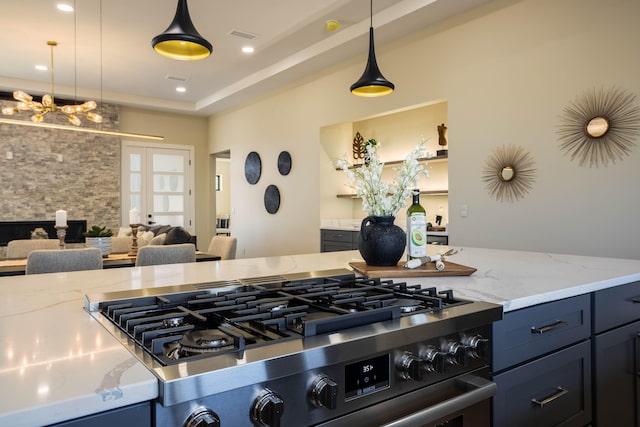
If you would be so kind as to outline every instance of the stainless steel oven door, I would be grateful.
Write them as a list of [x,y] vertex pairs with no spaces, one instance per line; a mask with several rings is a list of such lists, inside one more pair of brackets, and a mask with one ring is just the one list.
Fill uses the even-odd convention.
[[485,378],[472,374],[466,374],[437,384],[431,385],[321,424],[318,426],[327,427],[351,427],[355,425],[364,425],[394,427],[489,427],[491,423],[490,400],[496,393],[496,384]]

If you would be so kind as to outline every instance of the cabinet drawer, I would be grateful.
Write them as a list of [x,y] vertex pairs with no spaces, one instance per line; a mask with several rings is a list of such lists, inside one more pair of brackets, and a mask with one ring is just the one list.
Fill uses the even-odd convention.
[[497,385],[497,393],[493,399],[493,427],[541,427],[562,425],[564,427],[587,425],[591,420],[591,364],[590,341],[586,341],[495,376],[493,380]]
[[357,242],[357,232],[350,231],[330,230],[321,230],[321,237],[323,241],[342,242],[348,243]]
[[503,320],[493,323],[493,371],[498,372],[512,366],[588,338],[591,332],[590,295],[586,294],[579,296],[505,313]]
[[635,282],[599,291],[594,293],[594,314],[594,333],[599,333],[612,328],[628,323],[640,320],[640,282]]
[[350,243],[343,243],[337,242],[323,241],[321,246],[321,252],[333,252],[340,251],[353,250],[354,248],[352,244]]

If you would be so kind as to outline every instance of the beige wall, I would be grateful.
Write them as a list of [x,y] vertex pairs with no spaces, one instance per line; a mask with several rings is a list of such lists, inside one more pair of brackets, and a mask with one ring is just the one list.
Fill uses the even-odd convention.
[[195,147],[195,219],[196,223],[195,232],[198,238],[198,248],[205,251],[212,235],[211,223],[215,226],[215,215],[210,212],[211,194],[215,193],[212,182],[209,176],[209,157],[207,151],[207,119],[202,117],[183,115],[124,107],[120,107],[120,129],[127,132],[151,134],[164,136],[165,140],[159,144],[171,144],[186,145]]
[[[330,161],[320,148],[320,128],[437,100],[447,100],[448,107],[450,236],[455,245],[505,248],[620,257],[640,258],[639,195],[635,185],[640,179],[640,147],[636,146],[627,158],[607,167],[580,167],[559,150],[556,130],[562,110],[586,88],[617,86],[640,95],[640,59],[636,46],[640,31],[636,21],[640,13],[638,0],[521,0],[499,0],[487,6],[389,46],[377,45],[378,62],[386,77],[395,82],[397,90],[391,95],[380,99],[363,99],[352,96],[347,89],[362,73],[366,51],[339,70],[317,76],[315,80],[233,110],[214,115],[209,121],[209,154],[231,148],[231,178],[234,184],[231,200],[233,234],[238,237],[238,255],[242,257],[314,252],[319,250],[320,201],[332,196],[319,172]],[[488,195],[481,180],[483,165],[493,149],[506,144],[522,145],[535,159],[536,174],[534,186],[528,196],[515,203],[500,203]],[[255,149],[262,157],[264,173],[257,185],[251,186],[243,178],[244,157]],[[277,215],[269,215],[263,208],[263,191],[269,183],[279,185],[283,203]],[[279,150],[290,150],[294,167],[288,177],[279,176],[275,164]],[[468,205],[469,216],[463,219],[459,214],[461,205]]]

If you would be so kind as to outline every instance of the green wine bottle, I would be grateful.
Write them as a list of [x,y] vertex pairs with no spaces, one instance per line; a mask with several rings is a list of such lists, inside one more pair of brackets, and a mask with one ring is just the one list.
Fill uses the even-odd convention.
[[420,197],[420,192],[417,188],[412,191],[413,202],[407,211],[407,225],[406,229],[407,235],[407,252],[408,260],[427,256],[426,215],[426,211],[420,204],[419,195]]

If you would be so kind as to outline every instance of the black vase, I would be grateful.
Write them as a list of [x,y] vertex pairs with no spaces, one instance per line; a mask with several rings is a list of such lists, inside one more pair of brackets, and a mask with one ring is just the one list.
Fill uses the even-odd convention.
[[358,238],[358,250],[368,266],[396,266],[403,254],[406,246],[406,234],[400,227],[394,224],[395,217],[391,216],[369,216],[362,220],[360,232]]

